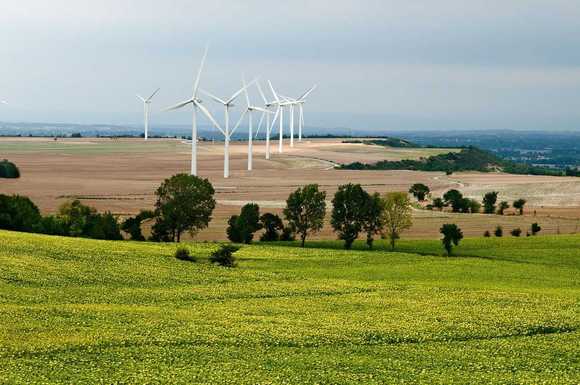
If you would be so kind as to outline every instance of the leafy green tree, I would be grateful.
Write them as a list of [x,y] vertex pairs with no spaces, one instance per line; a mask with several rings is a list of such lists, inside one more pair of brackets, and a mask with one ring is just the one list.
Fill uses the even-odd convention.
[[453,245],[458,246],[460,241],[463,237],[463,234],[460,228],[455,224],[444,224],[440,229],[440,233],[443,235],[442,242],[448,256],[452,255],[451,254]]
[[360,184],[352,184],[340,185],[332,200],[333,206],[331,224],[339,239],[344,240],[345,244],[344,246],[347,250],[351,248],[353,243],[358,237],[363,228],[364,218],[364,207],[369,198],[369,194],[363,190]]
[[141,210],[136,216],[127,218],[121,225],[121,230],[129,234],[131,240],[138,241],[143,241],[146,239],[143,235],[141,226],[144,221],[155,217],[155,213],[149,210]]
[[501,201],[498,206],[497,213],[499,215],[504,215],[505,210],[509,209],[510,206],[508,202],[506,201]]
[[444,201],[447,206],[451,206],[453,212],[462,212],[466,210],[466,202],[461,192],[455,189],[453,189],[446,192],[443,196]]
[[19,178],[20,176],[20,172],[17,166],[13,163],[8,161],[9,160],[3,159],[5,160],[0,161],[0,178]]
[[186,174],[177,174],[165,180],[156,191],[157,200],[155,205],[156,223],[153,228],[155,238],[167,239],[179,242],[183,232],[187,231],[193,236],[199,231],[207,227],[216,204],[214,197],[215,191],[209,180]]
[[383,212],[384,218],[384,236],[389,238],[391,247],[391,251],[395,249],[395,241],[400,238],[401,233],[412,226],[412,210],[411,203],[406,193],[398,192],[390,192],[385,195],[384,200],[384,208]]
[[424,201],[426,197],[430,192],[430,191],[429,187],[421,183],[417,183],[413,185],[412,185],[409,191],[418,201]]
[[260,239],[260,241],[267,242],[276,241],[280,240],[280,234],[284,229],[284,225],[281,218],[277,215],[270,213],[265,213],[260,217],[260,221],[262,226],[265,230]]
[[468,211],[471,213],[479,213],[481,209],[481,204],[477,201],[474,199],[464,198],[465,202],[464,205],[467,209],[463,211]]
[[306,238],[309,233],[314,233],[319,231],[323,228],[326,206],[326,193],[319,190],[318,184],[310,184],[296,190],[290,194],[286,202],[286,207],[284,210],[284,215],[289,224],[289,228],[300,235],[301,242],[301,246],[304,247]]
[[533,236],[537,235],[537,233],[541,231],[541,228],[538,223],[533,223],[531,226],[531,232]]
[[433,199],[433,207],[436,208],[441,211],[445,207],[445,203],[443,199],[439,197]]
[[374,236],[382,232],[384,225],[384,213],[385,203],[378,192],[369,196],[364,204],[362,215],[363,215],[362,222],[363,220],[362,228],[365,233],[366,231],[367,237],[366,242],[369,248],[372,249],[374,240]]
[[484,195],[483,199],[484,213],[488,214],[492,214],[495,213],[496,208],[496,204],[499,192],[493,191],[492,192],[488,192]]
[[497,226],[494,232],[494,235],[497,237],[502,237],[503,235],[503,228],[501,226]]
[[511,235],[515,237],[520,237],[522,232],[523,231],[519,228],[516,228],[511,231]]
[[523,215],[524,211],[524,207],[527,202],[525,199],[519,199],[513,202],[513,207],[518,210],[519,214],[519,215]]
[[0,194],[0,229],[28,232],[34,232],[40,230],[41,226],[41,216],[38,207],[27,197],[16,195],[11,196]]
[[242,207],[241,212],[239,216],[233,215],[228,222],[227,236],[233,242],[242,242],[247,244],[251,243],[255,232],[261,229],[259,206],[253,203],[248,203]]

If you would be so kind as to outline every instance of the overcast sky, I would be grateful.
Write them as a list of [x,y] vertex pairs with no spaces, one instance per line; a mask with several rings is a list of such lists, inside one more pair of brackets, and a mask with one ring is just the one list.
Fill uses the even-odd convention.
[[[271,80],[281,93],[296,97],[315,82],[320,86],[307,102],[306,115],[308,125],[390,130],[407,129],[479,129],[492,128],[543,129],[580,129],[580,5],[577,0],[357,0],[227,1],[93,0],[2,0],[0,7],[0,97],[11,105],[0,105],[0,120],[130,124],[141,124],[142,108],[134,93],[146,94],[161,86],[153,108],[160,109],[190,96],[194,73],[206,42],[210,42],[210,50],[201,86],[223,97],[240,87],[241,72]],[[153,114],[153,125],[190,122],[190,110]]]

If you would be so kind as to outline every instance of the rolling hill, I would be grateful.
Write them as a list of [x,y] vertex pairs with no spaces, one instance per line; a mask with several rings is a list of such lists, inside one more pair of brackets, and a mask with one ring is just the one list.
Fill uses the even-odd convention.
[[438,241],[400,241],[400,253],[389,253],[380,241],[376,251],[343,251],[336,242],[312,242],[307,249],[277,245],[246,246],[238,252],[239,266],[231,270],[211,265],[206,260],[216,243],[191,243],[186,245],[199,260],[196,264],[173,258],[176,245],[78,239],[0,231],[0,383],[202,383],[212,384],[299,383],[374,384],[394,382],[456,384],[489,383],[579,383],[578,359],[580,351],[580,261],[579,236],[490,239],[468,239],[455,251],[463,257],[444,258]]

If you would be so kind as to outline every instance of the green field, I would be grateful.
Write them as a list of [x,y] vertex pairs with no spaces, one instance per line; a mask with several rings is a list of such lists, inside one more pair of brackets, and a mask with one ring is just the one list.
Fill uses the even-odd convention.
[[206,261],[215,244],[194,243],[187,245],[200,261],[193,263],[174,259],[175,245],[85,240],[0,231],[0,383],[113,383],[300,384],[475,383],[580,384],[580,236],[486,239],[468,239],[455,251],[465,257],[442,258],[439,241],[400,242],[403,253],[358,250],[346,252],[335,242],[310,243],[311,248],[255,245],[238,251],[239,265],[235,270],[212,266]]

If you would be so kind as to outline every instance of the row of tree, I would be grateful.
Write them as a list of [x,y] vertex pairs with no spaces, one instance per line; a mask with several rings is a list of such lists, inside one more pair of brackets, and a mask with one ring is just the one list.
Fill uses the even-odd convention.
[[[393,248],[402,231],[412,226],[411,213],[411,203],[406,193],[399,192],[387,193],[384,197],[377,193],[369,193],[362,188],[360,184],[346,184],[339,186],[332,200],[331,225],[340,240],[344,241],[345,248],[349,249],[361,233],[365,234],[368,247],[372,249],[374,238],[379,235],[389,239]],[[289,195],[283,212],[287,225],[277,215],[269,213],[260,216],[258,204],[248,204],[243,207],[239,215],[232,216],[228,222],[227,236],[233,242],[251,242],[255,232],[263,228],[265,231],[261,237],[262,241],[294,239],[294,234],[300,238],[302,248],[308,235],[318,232],[323,228],[326,212],[326,192],[320,191],[318,185],[310,184],[296,190]]]
[[[477,213],[481,212],[483,206],[483,213],[488,214],[493,214],[504,215],[505,211],[510,208],[509,202],[505,201],[498,202],[499,192],[495,191],[485,193],[481,202],[463,196],[461,192],[455,189],[451,189],[444,194],[442,198],[438,197],[433,199],[432,203],[426,206],[429,209],[437,209],[442,210],[446,207],[451,207],[453,212],[466,213]],[[417,183],[412,185],[409,191],[418,201],[425,201],[430,193],[429,187],[421,183]],[[519,214],[523,215],[525,206],[527,202],[525,199],[517,199],[512,204]]]

